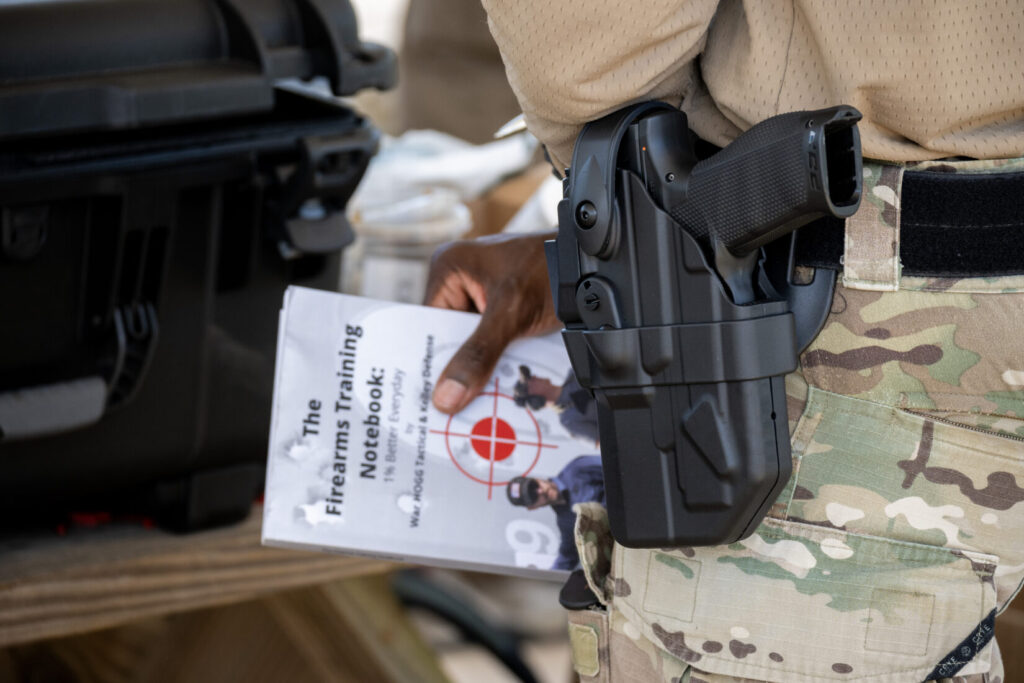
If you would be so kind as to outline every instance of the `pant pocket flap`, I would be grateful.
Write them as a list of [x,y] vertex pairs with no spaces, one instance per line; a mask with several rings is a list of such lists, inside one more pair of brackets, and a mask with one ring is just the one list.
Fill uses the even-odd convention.
[[798,522],[767,519],[751,537],[727,546],[668,551],[615,548],[612,573],[618,586],[613,605],[656,646],[702,671],[769,681],[920,681],[966,640],[994,609],[996,600],[993,578],[998,560],[995,556],[857,534]]
[[1001,561],[995,580],[998,602],[1006,605],[1024,578],[1024,547],[1015,541],[1024,535],[1024,442],[1017,437],[997,434],[948,423],[887,406],[813,389],[808,392],[807,408],[793,441],[794,474],[772,512],[773,517],[837,528],[852,533],[890,538],[910,543],[997,554]]

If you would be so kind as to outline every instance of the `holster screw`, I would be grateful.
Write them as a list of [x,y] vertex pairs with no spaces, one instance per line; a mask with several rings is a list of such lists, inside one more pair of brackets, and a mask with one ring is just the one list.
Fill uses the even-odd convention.
[[597,210],[593,203],[589,201],[584,201],[579,204],[576,209],[576,222],[584,229],[592,227],[597,223]]

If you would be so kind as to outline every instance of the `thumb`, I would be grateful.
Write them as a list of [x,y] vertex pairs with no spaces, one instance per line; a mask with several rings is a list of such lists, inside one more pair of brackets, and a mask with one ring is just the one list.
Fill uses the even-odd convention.
[[458,350],[440,375],[433,397],[434,406],[443,413],[454,414],[466,407],[484,388],[505,348],[517,336],[518,331],[510,322],[509,317],[500,313],[500,307],[488,306],[481,318],[477,328]]

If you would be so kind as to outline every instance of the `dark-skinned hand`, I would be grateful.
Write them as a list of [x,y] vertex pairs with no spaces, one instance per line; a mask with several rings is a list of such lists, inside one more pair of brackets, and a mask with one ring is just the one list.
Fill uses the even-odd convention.
[[481,319],[475,331],[457,351],[440,376],[432,398],[437,409],[448,414],[458,413],[482,391],[506,346],[517,337],[551,332],[562,326],[555,314],[549,286],[543,242],[554,237],[554,233],[508,236],[501,235],[451,243],[440,248],[433,257],[424,301],[428,306],[481,313]]

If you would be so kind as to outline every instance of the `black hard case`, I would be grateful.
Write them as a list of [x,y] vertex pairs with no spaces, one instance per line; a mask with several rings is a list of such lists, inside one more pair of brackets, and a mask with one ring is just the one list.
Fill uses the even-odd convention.
[[332,289],[338,282],[340,251],[353,239],[343,208],[377,146],[377,131],[347,106],[275,87],[282,78],[326,77],[336,94],[349,94],[365,86],[387,87],[394,78],[392,53],[357,40],[354,16],[346,1],[82,0],[0,8],[0,341],[0,513],[14,525],[74,510],[132,511],[156,516],[169,527],[194,528],[242,517],[261,488],[269,419],[278,313],[284,288],[291,283]]

